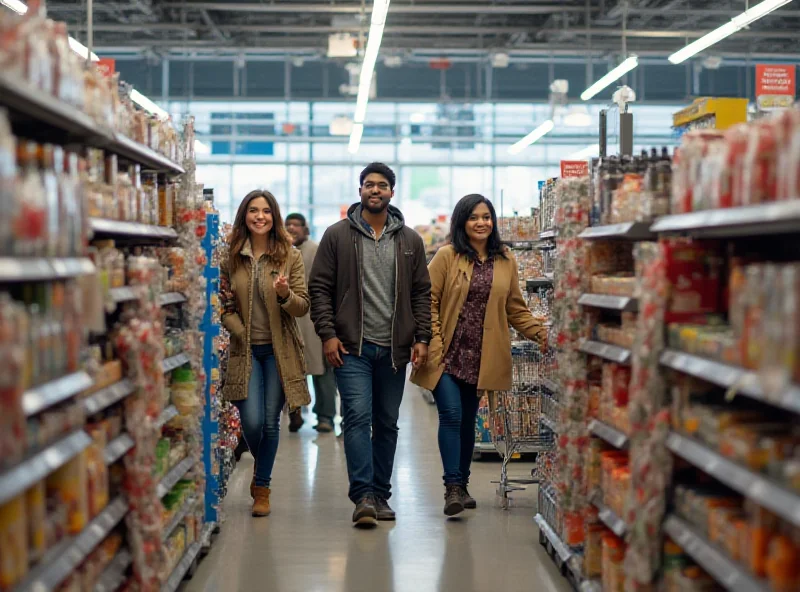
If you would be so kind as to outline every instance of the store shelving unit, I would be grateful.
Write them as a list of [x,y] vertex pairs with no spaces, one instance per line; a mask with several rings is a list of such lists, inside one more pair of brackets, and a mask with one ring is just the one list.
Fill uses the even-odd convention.
[[128,379],[123,379],[102,389],[83,399],[83,402],[87,415],[92,415],[122,400],[126,397],[132,394],[135,390],[134,384]]
[[126,500],[120,496],[115,499],[76,536],[63,541],[50,551],[46,555],[21,583],[14,588],[12,592],[48,592],[56,590],[59,586],[123,519],[127,513],[129,508]]
[[174,405],[170,405],[164,409],[159,416],[156,421],[156,427],[161,428],[174,418],[179,414],[178,409]]
[[127,549],[122,549],[114,558],[102,574],[94,589],[94,592],[116,592],[127,578],[126,573],[132,562],[132,557],[130,553]]
[[579,300],[580,305],[587,306],[622,312],[638,312],[638,302],[636,298],[629,297],[587,293],[582,295]]
[[782,408],[800,414],[800,386],[793,384],[775,394],[767,394],[763,388],[758,373],[746,369],[675,350],[668,349],[663,352],[660,359],[661,364],[666,367],[725,388],[734,389],[738,393],[758,401]]
[[667,447],[674,453],[734,490],[768,508],[780,516],[800,527],[800,495],[778,484],[766,476],[753,471],[725,457],[692,438],[671,431],[667,439]]
[[182,506],[178,509],[173,517],[164,529],[162,536],[162,540],[166,541],[179,524],[184,520],[191,510],[197,503],[197,498],[193,496],[189,496],[185,501]]
[[40,281],[54,281],[94,273],[95,267],[89,258],[22,258],[0,257],[0,283],[12,283]]
[[119,436],[107,444],[104,450],[104,459],[107,465],[111,465],[120,459],[125,454],[134,447],[135,443],[129,434],[124,433]]
[[187,575],[191,573],[194,568],[195,562],[203,546],[200,542],[195,542],[189,546],[162,588],[162,592],[175,592],[180,584]]
[[651,228],[650,222],[631,222],[626,223],[598,226],[590,226],[580,234],[580,238],[591,240],[610,239],[614,239],[631,241],[654,240],[658,237]]
[[166,373],[176,369],[185,364],[190,362],[189,356],[185,353],[181,353],[170,357],[163,360],[162,365],[162,370]]
[[595,494],[592,499],[592,503],[598,510],[598,516],[603,523],[613,532],[618,536],[623,537],[627,530],[627,525],[615,512],[605,505],[599,494]]
[[597,419],[592,419],[589,424],[589,431],[596,436],[602,439],[616,448],[623,449],[627,447],[629,442],[628,436],[621,431]]
[[741,565],[731,559],[723,552],[717,548],[687,522],[675,515],[667,516],[664,527],[667,534],[689,555],[701,566],[707,571],[727,590],[731,592],[768,592],[771,588],[764,582],[760,581],[745,571]]
[[159,295],[159,304],[162,306],[167,306],[176,304],[180,304],[186,302],[186,297],[182,294],[178,292],[170,292]]
[[579,348],[581,352],[599,357],[609,361],[621,364],[629,364],[631,356],[631,350],[607,343],[590,340],[585,340]]
[[129,161],[141,164],[148,170],[174,174],[184,174],[184,168],[168,159],[149,147],[138,143],[120,134],[101,128],[87,115],[53,96],[43,92],[27,82],[11,76],[7,73],[0,73],[0,95],[4,106],[9,109],[15,119],[33,121],[39,126],[48,126],[51,130],[61,134],[72,143],[78,143],[107,150]]
[[90,445],[92,441],[83,429],[79,429],[74,432],[60,439],[48,446],[30,455],[21,462],[10,468],[0,474],[0,504],[3,504],[20,494],[75,457]]
[[162,497],[168,493],[193,467],[196,463],[195,459],[189,457],[184,459],[167,472],[160,482],[157,488],[157,493],[158,497]]
[[800,232],[800,199],[795,200],[741,207],[701,211],[662,217],[653,224],[651,231],[662,234],[683,234],[691,236],[710,238],[731,238]]
[[49,407],[65,401],[90,388],[93,382],[90,376],[84,371],[78,371],[28,390],[23,394],[22,405],[26,417],[30,417],[44,410]]
[[106,219],[94,218],[90,218],[90,227],[95,238],[104,237],[126,240],[136,239],[150,241],[159,240],[169,241],[177,239],[177,233],[173,228],[143,224],[136,222],[126,222]]

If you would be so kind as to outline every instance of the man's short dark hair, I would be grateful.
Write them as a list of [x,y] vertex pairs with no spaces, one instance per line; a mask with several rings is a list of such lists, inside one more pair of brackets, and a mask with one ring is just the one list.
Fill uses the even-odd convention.
[[286,216],[285,222],[288,224],[291,220],[296,220],[300,222],[303,227],[307,227],[307,222],[305,216],[299,213],[291,213]]
[[360,174],[360,186],[363,186],[365,178],[372,173],[376,173],[385,177],[389,183],[390,187],[394,189],[396,181],[396,176],[393,170],[385,164],[377,162],[373,162],[366,167]]

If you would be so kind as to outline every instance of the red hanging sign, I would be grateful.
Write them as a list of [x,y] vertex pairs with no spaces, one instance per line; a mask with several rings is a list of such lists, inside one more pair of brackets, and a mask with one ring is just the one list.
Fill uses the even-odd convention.
[[587,176],[589,175],[589,168],[588,161],[573,161],[561,160],[561,178],[577,178]]
[[794,102],[796,91],[796,67],[792,65],[766,64],[756,64],[756,83],[755,87],[758,106],[761,111],[790,108]]
[[95,61],[96,66],[103,75],[107,77],[111,77],[115,72],[115,59],[111,58],[100,58],[96,63]]

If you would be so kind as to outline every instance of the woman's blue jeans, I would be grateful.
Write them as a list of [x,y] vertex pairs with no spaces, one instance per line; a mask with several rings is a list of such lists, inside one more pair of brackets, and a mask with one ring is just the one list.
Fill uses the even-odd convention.
[[448,374],[444,373],[433,392],[439,416],[438,443],[444,470],[444,484],[468,484],[471,464],[474,449],[476,416],[479,403],[476,385],[471,385]]
[[261,487],[270,487],[271,475],[277,452],[279,441],[281,412],[285,402],[285,397],[278,373],[272,344],[258,345],[251,345],[253,358],[247,399],[234,402],[240,413],[245,440],[255,459],[255,485]]

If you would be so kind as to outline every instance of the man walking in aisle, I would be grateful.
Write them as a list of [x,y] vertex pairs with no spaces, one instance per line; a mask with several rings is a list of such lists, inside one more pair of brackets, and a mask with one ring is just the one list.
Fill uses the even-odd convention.
[[415,368],[426,364],[431,333],[430,283],[421,236],[405,225],[401,211],[390,205],[396,180],[394,172],[383,163],[371,163],[360,175],[360,201],[349,208],[347,218],[329,227],[322,239],[312,270],[309,286],[312,302],[311,318],[322,341],[327,361],[334,367],[342,404],[345,448],[350,485],[349,497],[356,505],[352,520],[358,526],[375,526],[378,520],[395,520],[395,514],[388,503],[391,493],[391,479],[398,434],[397,421],[405,383],[406,365],[410,360]]
[[[309,314],[297,320],[305,346],[304,351],[307,371],[312,377],[315,395],[315,403],[312,411],[317,417],[316,430],[321,433],[331,433],[334,429],[336,383],[333,367],[326,363],[320,338],[316,334]],[[291,213],[286,218],[286,229],[292,237],[294,245],[301,253],[305,267],[307,284],[319,245],[308,238],[310,233],[305,217],[298,213]],[[301,414],[301,410],[297,409],[290,417],[290,430],[295,431],[304,423]]]

